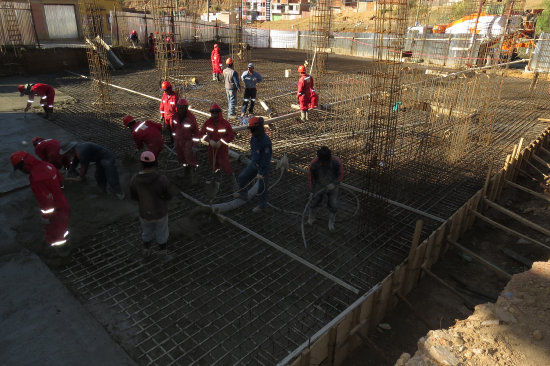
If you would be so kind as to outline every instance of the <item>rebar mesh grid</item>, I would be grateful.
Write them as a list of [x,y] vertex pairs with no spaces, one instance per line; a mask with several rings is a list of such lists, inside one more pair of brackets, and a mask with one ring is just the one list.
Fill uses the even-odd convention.
[[[188,237],[174,236],[169,245],[174,260],[165,265],[158,259],[143,263],[138,254],[140,243],[137,224],[117,223],[92,238],[76,252],[74,263],[57,274],[104,324],[140,364],[235,364],[273,364],[306,339],[355,300],[357,295],[269,246],[230,225],[204,215],[198,215],[198,232],[190,231]],[[356,148],[364,143],[366,119],[348,117],[353,112],[365,117],[366,103],[359,110],[347,109],[343,94],[360,96],[361,89],[370,94],[369,75],[338,75],[329,72],[318,89],[323,100],[340,103],[327,110],[312,111],[310,121],[302,123],[290,118],[277,122],[271,132],[275,159],[287,153],[293,166],[270,191],[269,201],[273,206],[265,214],[251,216],[252,202],[226,216],[365,293],[407,256],[416,219],[425,219],[423,239],[440,223],[389,204],[379,225],[367,225],[361,234],[363,216],[370,208],[362,203],[361,194],[342,188],[336,235],[326,231],[327,212],[322,208],[314,227],[306,227],[307,250],[302,242],[300,216],[307,201],[306,177],[304,172],[320,144],[329,144],[342,159],[346,170],[344,183],[363,188],[365,169]],[[397,188],[389,190],[390,198],[446,219],[482,186],[484,160],[501,161],[520,137],[533,138],[547,125],[535,119],[547,113],[548,80],[541,76],[530,93],[518,95],[518,90],[528,90],[532,83],[530,79],[494,77],[502,84],[502,99],[493,103],[492,142],[486,145],[478,122],[469,122],[467,143],[451,145],[462,152],[462,159],[451,159],[451,149],[443,138],[447,129],[457,134],[463,130],[464,119],[422,102],[452,103],[457,97],[452,88],[466,93],[495,86],[483,82],[491,74],[480,73],[453,79],[415,79],[419,84],[407,87],[398,101],[392,173]],[[158,119],[158,102],[117,89],[111,91],[117,116],[112,123],[95,117],[88,95],[90,82],[74,76],[50,76],[54,86],[79,101],[69,110],[61,110],[55,122],[84,140],[90,140],[108,146],[122,159],[133,150],[130,135],[119,120],[126,112],[142,118]],[[280,96],[295,90],[296,79],[284,78],[284,70],[292,66],[259,60],[256,66],[273,88],[259,88],[259,93],[280,115],[291,111],[294,95]],[[111,80],[115,84],[157,97],[161,95],[155,70],[115,71]],[[194,109],[206,110],[213,100],[225,106],[225,94],[219,84],[212,82],[184,90]],[[192,187],[176,172],[168,173],[172,182],[203,203],[209,199],[201,187]],[[193,206],[183,200],[170,213],[171,222],[180,227],[179,220],[186,220]],[[198,152],[200,175],[209,179],[205,149]],[[245,153],[248,149],[248,133],[240,131],[234,143]],[[161,155],[161,168],[168,170],[175,166],[174,158],[165,151]],[[229,184],[223,184],[216,203],[231,199]],[[189,60],[191,64],[208,78],[210,71],[201,60]],[[273,163],[270,181],[276,181],[280,173]],[[243,168],[239,162],[232,162],[237,173]],[[336,80],[341,88],[327,89]],[[357,89],[345,90],[353,81]],[[418,149],[417,160],[409,156]],[[196,114],[200,124],[206,118]],[[411,69],[411,75],[421,75]]]
[[308,52],[308,59],[311,63],[310,73],[315,76],[317,76],[325,73],[326,69],[326,61],[328,57],[331,35],[331,14],[332,12],[330,0],[319,0],[312,6],[310,14],[309,27],[312,39],[311,43],[312,47]]

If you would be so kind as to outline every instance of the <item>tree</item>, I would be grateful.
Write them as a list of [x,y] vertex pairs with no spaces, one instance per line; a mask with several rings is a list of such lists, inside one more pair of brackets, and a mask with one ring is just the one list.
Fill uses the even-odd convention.
[[542,13],[537,16],[536,23],[536,33],[538,34],[544,32],[550,32],[550,0],[546,0],[543,2],[545,10]]

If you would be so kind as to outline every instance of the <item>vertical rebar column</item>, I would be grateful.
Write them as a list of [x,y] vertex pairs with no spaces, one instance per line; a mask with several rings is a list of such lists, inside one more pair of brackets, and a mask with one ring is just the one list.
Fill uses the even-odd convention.
[[325,64],[328,57],[330,41],[331,23],[331,0],[319,0],[311,11],[309,27],[311,34],[311,46],[308,53],[308,58],[311,63],[310,73],[318,76],[319,75],[324,73],[326,69],[326,65]]
[[101,10],[97,0],[79,0],[79,7],[81,15],[82,26],[82,30],[87,46],[86,50],[92,82],[92,89],[96,97],[93,104],[99,114],[105,113],[111,110],[112,103],[110,86],[111,78],[109,67],[109,62],[107,56],[107,46],[103,39],[103,26]]
[[408,4],[407,0],[382,0],[377,3],[373,51],[374,61],[372,74],[370,103],[368,107],[367,126],[365,137],[365,144],[366,148],[363,152],[365,170],[365,188],[376,196],[366,196],[364,206],[368,211],[364,224],[368,224],[371,218],[383,218],[385,210],[386,202],[377,196],[389,197],[392,195],[394,174],[393,167],[394,152],[397,135],[397,120],[400,107],[402,103],[401,94],[402,52],[405,38]]
[[11,45],[15,56],[19,56],[19,51],[18,46],[22,46],[22,36],[18,25],[17,16],[14,7],[13,2],[9,1],[3,3],[3,7],[2,18],[5,23],[5,27],[7,35],[8,41]]
[[243,28],[243,0],[231,0],[230,21],[230,47],[231,57],[234,61],[234,69],[238,72],[245,70],[251,58],[250,52],[250,48],[243,36],[244,29]]

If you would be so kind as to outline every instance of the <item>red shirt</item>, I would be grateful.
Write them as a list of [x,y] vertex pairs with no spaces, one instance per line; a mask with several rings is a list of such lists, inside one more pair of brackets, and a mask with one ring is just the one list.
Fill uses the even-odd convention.
[[162,117],[170,119],[175,115],[177,111],[176,104],[178,100],[178,98],[177,94],[173,92],[170,94],[164,92],[160,104],[160,112]]
[[217,123],[212,117],[207,120],[203,125],[200,131],[200,135],[207,141],[213,140],[214,141],[220,141],[227,145],[234,140],[234,132],[230,123],[226,120],[220,115],[218,118]]
[[39,142],[35,147],[35,152],[39,158],[43,161],[48,162],[54,165],[57,169],[68,168],[71,162],[71,160],[68,156],[59,154],[60,146],[60,141],[53,139],[47,139]]
[[35,83],[31,89],[31,92],[35,94],[35,95],[44,96],[49,94],[55,90],[50,86],[47,84],[41,83],[37,83],[36,85]]
[[163,144],[162,133],[162,125],[158,123],[152,121],[146,120],[147,121],[138,122],[133,126],[132,131],[132,136],[136,145],[137,149],[143,149],[144,144],[151,147],[155,147],[161,151]]
[[200,137],[198,125],[196,119],[194,115],[191,111],[187,110],[187,115],[186,113],[185,119],[180,121],[180,117],[177,113],[173,118],[172,123],[173,133],[175,133],[176,139],[191,140],[198,142]]
[[297,97],[304,96],[309,99],[311,92],[311,91],[314,87],[313,79],[310,75],[306,74],[305,74],[300,77],[300,78],[298,82]]

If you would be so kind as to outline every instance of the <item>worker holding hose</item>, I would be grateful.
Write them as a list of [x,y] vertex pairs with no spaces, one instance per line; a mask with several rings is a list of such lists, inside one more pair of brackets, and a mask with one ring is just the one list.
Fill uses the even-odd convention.
[[199,135],[203,137],[201,139],[209,144],[208,155],[213,174],[222,170],[230,179],[234,191],[238,191],[238,186],[233,169],[229,161],[229,143],[233,141],[234,137],[234,133],[230,123],[223,118],[221,107],[215,103],[210,106],[211,117],[202,125]]
[[339,204],[338,195],[338,187],[343,177],[343,169],[341,161],[338,157],[331,154],[331,150],[326,146],[322,146],[317,152],[317,157],[313,159],[310,165],[308,173],[308,179],[309,189],[312,195],[309,208],[309,213],[308,224],[312,225],[315,220],[316,215],[315,210],[321,203],[325,194],[327,197],[327,204],[329,212],[329,218],[328,225],[329,231],[334,231],[335,219]]
[[270,139],[265,132],[263,117],[251,117],[248,121],[250,130],[252,134],[250,141],[251,151],[251,160],[247,167],[241,172],[238,178],[239,188],[238,197],[244,200],[248,198],[246,188],[249,182],[256,177],[259,181],[259,191],[258,189],[259,198],[258,205],[252,210],[255,214],[265,209],[267,203],[269,175],[269,171],[272,154],[272,144]]

